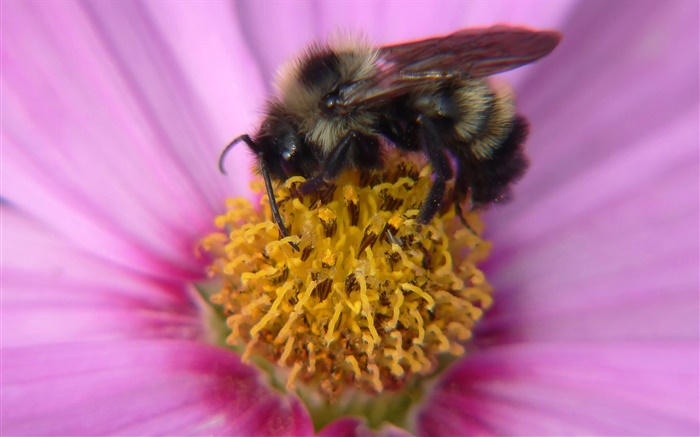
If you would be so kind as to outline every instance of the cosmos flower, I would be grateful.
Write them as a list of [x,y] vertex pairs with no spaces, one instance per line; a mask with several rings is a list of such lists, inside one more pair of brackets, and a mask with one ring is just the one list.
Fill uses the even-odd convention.
[[[698,435],[698,401],[698,2],[670,2],[284,3],[42,2],[5,1],[2,16],[2,434],[173,434],[306,435],[314,433],[311,414],[295,394],[281,394],[256,368],[241,363],[240,356],[217,343],[209,308],[192,285],[206,278],[206,260],[195,255],[195,246],[214,229],[214,218],[224,211],[227,196],[252,196],[248,188],[250,161],[243,148],[232,153],[228,178],[216,173],[217,155],[230,138],[253,127],[276,67],[308,42],[339,27],[363,29],[379,44],[446,33],[461,27],[501,22],[562,30],[566,39],[553,55],[539,63],[506,75],[518,93],[519,107],[533,124],[528,150],[532,165],[510,204],[489,210],[484,219],[493,250],[483,267],[493,287],[495,303],[479,326],[466,355],[434,380],[430,390],[411,412],[414,433],[430,435],[481,434],[538,435]],[[362,419],[343,416],[320,431],[328,436],[369,433]],[[406,432],[388,423],[380,432],[399,434]]]

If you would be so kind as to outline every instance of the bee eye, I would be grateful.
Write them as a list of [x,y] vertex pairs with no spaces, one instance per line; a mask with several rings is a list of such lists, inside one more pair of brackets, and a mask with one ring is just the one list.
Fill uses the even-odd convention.
[[333,91],[325,96],[322,100],[321,105],[324,112],[332,112],[339,100],[339,95],[337,91]]
[[304,143],[301,139],[297,138],[295,132],[290,132],[282,138],[282,141],[278,145],[278,159],[277,161],[284,173],[287,177],[295,175],[302,175],[302,166],[304,163],[305,155],[308,151]]
[[279,162],[280,165],[283,172],[287,177],[300,174],[299,168],[298,164],[294,158],[294,151],[290,152],[291,151],[284,151],[281,156],[282,156],[283,160]]
[[288,162],[293,160],[298,151],[298,142],[295,133],[292,131],[286,132],[278,139],[277,146],[279,151],[279,155],[283,160]]
[[339,87],[341,88],[336,88],[331,92],[324,96],[320,103],[320,108],[322,112],[328,115],[345,115],[349,113],[349,109],[344,100],[345,87]]

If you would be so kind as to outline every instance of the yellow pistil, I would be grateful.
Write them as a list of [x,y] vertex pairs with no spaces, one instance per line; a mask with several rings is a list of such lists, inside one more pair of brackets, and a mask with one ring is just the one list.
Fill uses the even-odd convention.
[[[290,390],[301,381],[332,398],[349,387],[376,393],[402,387],[412,374],[426,375],[436,370],[439,354],[463,355],[463,342],[469,339],[475,322],[491,304],[491,288],[474,263],[486,257],[490,245],[475,234],[483,228],[476,213],[467,215],[471,230],[463,227],[450,207],[425,226],[419,226],[415,219],[431,186],[430,169],[403,158],[395,157],[388,169],[363,174],[349,169],[333,183],[310,195],[299,197],[295,189],[305,179],[293,176],[274,191],[290,236],[282,239],[277,226],[271,217],[268,199],[263,195],[260,209],[241,199],[229,200],[229,211],[215,221],[226,233],[209,235],[202,245],[214,258],[211,273],[223,279],[223,289],[212,297],[212,302],[223,307],[231,333],[226,342],[244,348],[244,360],[257,355],[287,370],[287,386]],[[253,190],[262,192],[262,181],[253,182]]]

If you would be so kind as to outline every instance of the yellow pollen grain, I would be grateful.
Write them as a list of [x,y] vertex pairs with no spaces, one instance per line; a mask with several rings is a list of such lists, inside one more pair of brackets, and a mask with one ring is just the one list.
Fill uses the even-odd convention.
[[337,216],[333,211],[328,208],[320,208],[319,211],[319,218],[322,222],[326,223],[330,223],[335,220]]
[[394,228],[395,229],[399,229],[402,224],[404,221],[400,215],[396,214],[395,214],[388,220],[388,224]]
[[[243,358],[247,363],[254,354],[287,370],[289,390],[302,383],[331,398],[352,387],[374,393],[403,386],[415,374],[426,375],[435,371],[439,356],[464,354],[463,342],[471,338],[474,325],[492,303],[491,288],[476,263],[487,257],[490,244],[462,225],[450,207],[439,213],[429,225],[419,226],[415,220],[431,186],[430,169],[397,155],[386,169],[364,174],[350,169],[316,193],[300,196],[295,188],[305,180],[296,176],[275,188],[275,197],[290,236],[281,239],[260,180],[253,183],[253,189],[263,193],[259,207],[239,198],[227,202],[229,210],[214,221],[223,231],[209,236],[200,245],[212,256],[211,274],[222,279],[223,288],[210,299],[228,314],[227,325],[231,330],[226,342],[243,348]],[[476,232],[483,228],[476,212],[465,217]]]
[[359,201],[357,193],[355,189],[352,185],[345,185],[343,189],[343,196],[346,202],[349,203],[358,203]]
[[331,267],[335,266],[335,265],[337,258],[337,254],[330,250],[331,249],[326,249],[322,262],[324,264]]

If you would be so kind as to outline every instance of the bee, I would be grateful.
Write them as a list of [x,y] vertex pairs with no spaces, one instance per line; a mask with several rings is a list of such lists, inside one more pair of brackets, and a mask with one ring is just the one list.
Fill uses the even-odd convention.
[[[225,174],[223,163],[226,153],[239,142],[244,142],[256,157],[269,199],[272,213],[282,236],[289,235],[279,211],[273,190],[273,180],[283,181],[292,176],[303,176],[307,180],[298,187],[299,194],[310,194],[332,181],[346,168],[371,169],[390,164],[381,161],[386,146],[424,154],[432,168],[433,183],[417,217],[418,224],[427,224],[443,207],[454,205],[457,216],[466,225],[460,205],[468,199],[473,210],[507,198],[510,185],[523,175],[528,165],[523,146],[529,130],[525,118],[517,114],[512,93],[491,84],[488,77],[535,61],[550,53],[559,43],[561,36],[557,31],[538,31],[520,27],[495,26],[490,28],[463,29],[448,35],[376,48],[361,38],[311,46],[297,59],[281,70],[276,83],[279,94],[268,101],[264,119],[255,135],[245,134],[233,140],[220,155],[219,168]],[[446,187],[452,180],[451,198],[446,198]]]

